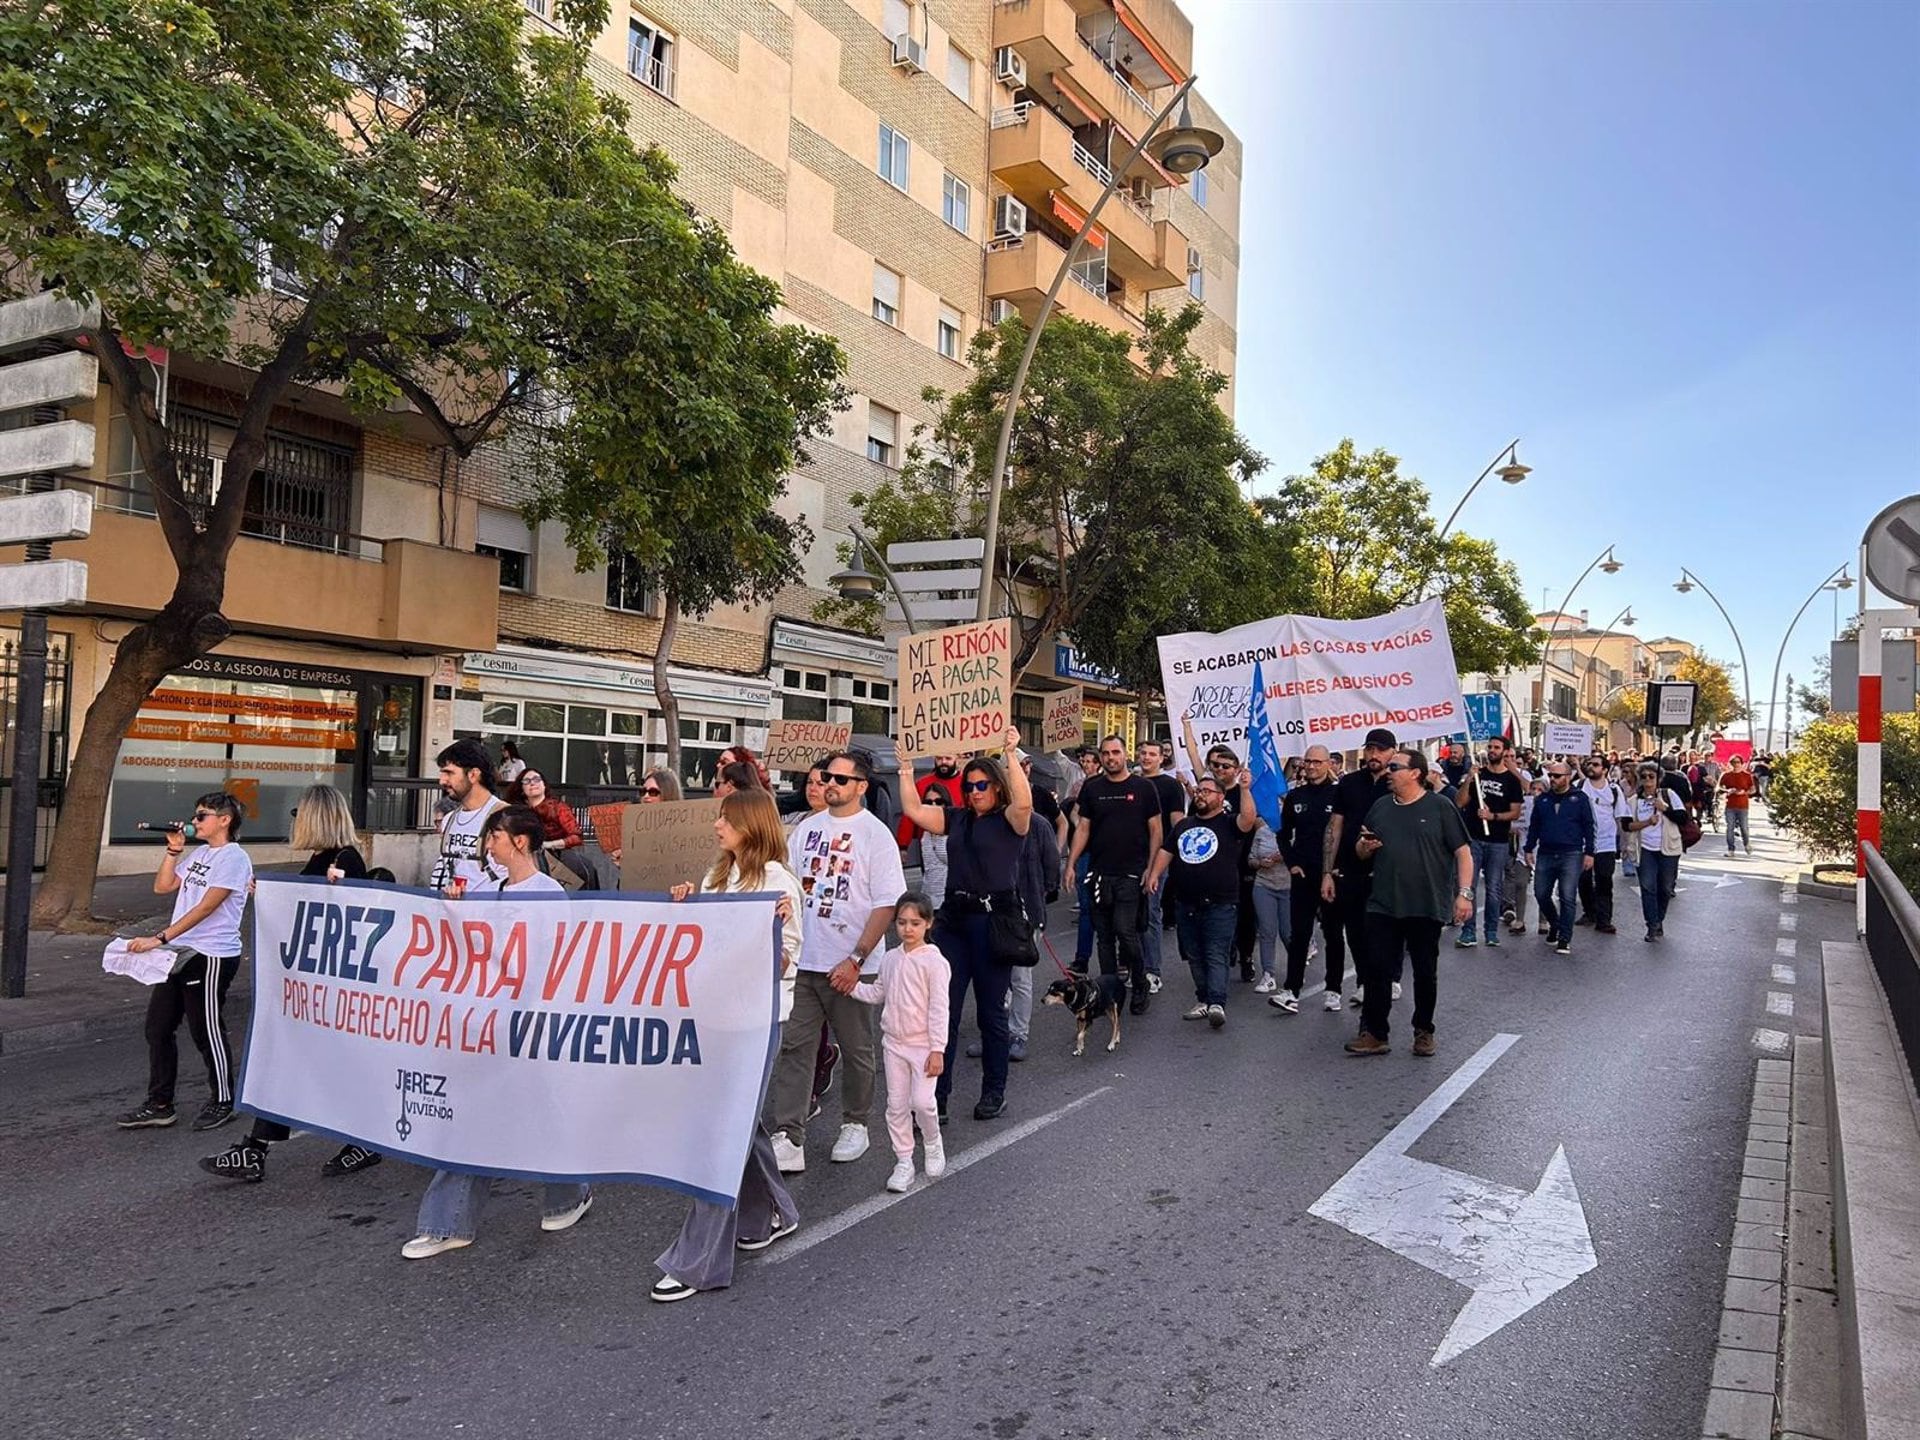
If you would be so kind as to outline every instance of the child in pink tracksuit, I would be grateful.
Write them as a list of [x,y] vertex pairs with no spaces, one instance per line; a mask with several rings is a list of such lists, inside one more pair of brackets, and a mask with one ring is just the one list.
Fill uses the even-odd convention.
[[948,1040],[950,963],[926,938],[933,919],[933,905],[924,894],[909,891],[896,905],[895,925],[903,944],[882,954],[875,981],[856,984],[851,995],[867,1004],[882,1004],[882,1044],[887,1093],[886,1119],[897,1163],[885,1186],[891,1192],[905,1192],[915,1179],[913,1121],[916,1117],[925,1146],[925,1167],[928,1178],[938,1178],[946,1167],[935,1097],[935,1081],[941,1072]]

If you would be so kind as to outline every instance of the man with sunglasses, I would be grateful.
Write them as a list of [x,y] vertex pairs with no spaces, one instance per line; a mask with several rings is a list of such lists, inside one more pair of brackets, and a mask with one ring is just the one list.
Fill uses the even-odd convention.
[[822,1022],[830,1024],[844,1065],[841,1089],[842,1121],[830,1158],[843,1163],[859,1159],[869,1148],[868,1128],[877,1059],[872,1008],[835,986],[837,976],[849,992],[860,978],[871,978],[869,956],[883,941],[906,883],[893,831],[862,804],[872,778],[865,756],[842,752],[829,757],[823,773],[826,808],[799,821],[789,837],[789,863],[803,890],[802,943],[792,1011],[784,1026],[773,1080],[773,1149],[779,1171],[794,1174],[805,1170],[805,1131]]
[[[1368,931],[1366,919],[1371,882],[1371,861],[1358,850],[1358,839],[1370,810],[1389,793],[1388,764],[1396,752],[1396,739],[1392,731],[1378,727],[1367,732],[1362,749],[1363,764],[1336,782],[1334,804],[1322,848],[1323,859],[1321,893],[1323,900],[1336,906],[1359,984],[1366,986]],[[1399,997],[1399,958],[1396,953],[1388,978],[1393,982],[1393,998]]]
[[1144,886],[1149,863],[1160,848],[1163,836],[1158,795],[1150,783],[1130,773],[1125,742],[1118,734],[1108,736],[1099,747],[1101,773],[1083,780],[1077,805],[1081,819],[1063,880],[1071,888],[1081,883],[1076,867],[1084,854],[1088,861],[1086,875],[1102,974],[1125,973],[1131,985],[1129,1011],[1136,1016],[1147,1011],[1150,993],[1144,966],[1138,916],[1145,899]]
[[1594,865],[1596,822],[1592,805],[1585,794],[1571,786],[1572,771],[1567,759],[1548,762],[1548,789],[1536,797],[1524,855],[1534,868],[1534,893],[1546,939],[1559,955],[1569,955],[1580,874]]
[[1631,816],[1634,810],[1624,789],[1609,776],[1609,763],[1596,753],[1583,762],[1584,778],[1579,788],[1588,799],[1595,816],[1595,840],[1592,865],[1580,873],[1578,886],[1581,914],[1577,924],[1593,925],[1597,934],[1610,935],[1618,933],[1614,921],[1614,873],[1620,847],[1620,821]]
[[[178,947],[172,973],[152,988],[145,1024],[150,1063],[147,1101],[117,1121],[123,1129],[168,1127],[176,1122],[174,1104],[178,1067],[177,1029],[183,1017],[207,1067],[211,1097],[191,1125],[196,1131],[213,1129],[232,1118],[233,1070],[221,1006],[240,965],[242,917],[253,878],[252,861],[236,842],[244,816],[238,801],[222,791],[200,796],[190,823],[166,835],[166,846],[153,887],[156,894],[177,894],[171,919],[155,936],[132,938],[127,948],[137,954],[167,945]],[[188,838],[202,842],[181,865]]]

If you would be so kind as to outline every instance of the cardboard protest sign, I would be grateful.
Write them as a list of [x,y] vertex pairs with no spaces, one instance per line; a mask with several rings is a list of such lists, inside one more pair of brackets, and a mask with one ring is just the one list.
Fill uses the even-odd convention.
[[622,820],[621,890],[662,892],[683,881],[698,882],[710,867],[719,849],[713,826],[720,810],[715,799],[628,805]]
[[1550,721],[1545,724],[1542,739],[1542,750],[1549,755],[1584,756],[1592,752],[1593,740],[1593,728],[1590,724]]
[[784,718],[771,722],[763,755],[764,764],[769,771],[806,770],[824,756],[845,749],[850,742],[852,731],[851,722],[833,723],[822,721]]
[[907,635],[899,643],[897,751],[904,760],[940,754],[956,755],[999,746],[1009,725],[1013,681],[1011,621],[1002,619]]
[[1042,723],[1042,749],[1056,750],[1079,746],[1083,737],[1084,686],[1074,685],[1050,694],[1045,701]]

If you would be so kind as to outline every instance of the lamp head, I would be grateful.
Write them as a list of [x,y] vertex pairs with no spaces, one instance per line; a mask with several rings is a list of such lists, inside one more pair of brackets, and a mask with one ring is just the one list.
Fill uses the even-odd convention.
[[1601,563],[1600,568],[1605,574],[1611,575],[1616,573],[1623,568],[1623,563],[1613,557],[1612,547],[1609,547],[1606,559]]
[[1633,626],[1638,623],[1636,617],[1629,610],[1621,619],[1619,623],[1624,626],[1629,627]]
[[1830,588],[1840,591],[1851,589],[1855,582],[1847,572],[1847,568],[1843,566],[1842,572],[1838,578],[1831,582]]
[[1675,582],[1673,588],[1680,593],[1688,594],[1694,586],[1683,570],[1681,578]]
[[877,576],[867,571],[857,552],[850,567],[836,573],[829,578],[829,583],[841,599],[849,601],[864,601],[873,599],[879,594],[883,581]]
[[1165,170],[1176,175],[1187,175],[1205,168],[1224,146],[1224,138],[1217,132],[1193,125],[1189,102],[1183,100],[1178,124],[1149,139],[1146,152]]
[[1508,462],[1496,470],[1495,474],[1505,483],[1512,485],[1521,483],[1530,472],[1531,468],[1518,461],[1517,452],[1509,455]]

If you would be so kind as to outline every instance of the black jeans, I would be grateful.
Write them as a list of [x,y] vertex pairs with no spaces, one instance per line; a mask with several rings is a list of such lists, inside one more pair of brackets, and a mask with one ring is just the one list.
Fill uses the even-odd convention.
[[1092,907],[1101,974],[1125,973],[1134,987],[1135,1004],[1146,998],[1146,981],[1138,918],[1145,899],[1140,875],[1092,873],[1087,880],[1092,890]]
[[949,1025],[943,1068],[935,1087],[936,1100],[944,1105],[952,1089],[963,1008],[969,984],[973,988],[983,1050],[982,1096],[1004,1097],[1009,1067],[1010,1024],[1008,1007],[1012,967],[992,959],[988,916],[985,912],[957,914],[943,909],[935,930],[935,940],[950,966]]
[[1437,965],[1441,922],[1425,917],[1401,918],[1374,912],[1367,914],[1368,947],[1361,976],[1364,989],[1361,1029],[1383,1041],[1389,1039],[1389,1018],[1392,1002],[1391,982],[1400,969],[1403,951],[1411,963],[1414,992],[1412,1024],[1415,1031],[1432,1031],[1437,992]]
[[[1335,905],[1351,956],[1358,984],[1365,986],[1368,982],[1367,954],[1370,942],[1367,911],[1371,890],[1371,871],[1359,877],[1337,876]],[[1401,974],[1401,961],[1397,951],[1393,954],[1389,980],[1398,981]]]
[[[212,958],[187,950],[185,963],[152,989],[144,1027],[150,1060],[148,1103],[170,1107],[174,1102],[178,1073],[177,1030],[183,1017],[206,1064],[212,1101],[231,1104],[234,1097],[234,1074],[222,1010],[224,998],[240,966],[240,956]],[[215,981],[208,984],[210,968]]]
[[1252,874],[1243,874],[1240,878],[1233,949],[1234,956],[1242,968],[1243,978],[1252,978],[1251,971],[1257,946],[1258,922],[1252,894],[1254,882]]
[[1612,926],[1614,922],[1614,877],[1617,853],[1596,851],[1592,870],[1582,870],[1578,886],[1581,912],[1585,917],[1593,919],[1598,926]]
[[1337,903],[1323,901],[1321,897],[1321,877],[1317,871],[1293,878],[1291,891],[1292,927],[1288,948],[1286,977],[1283,988],[1297,996],[1303,986],[1316,917],[1324,937],[1326,988],[1329,993],[1339,994],[1343,988],[1346,954],[1343,930]]

